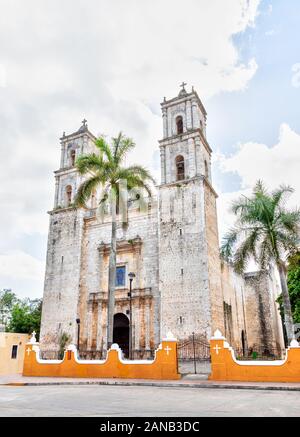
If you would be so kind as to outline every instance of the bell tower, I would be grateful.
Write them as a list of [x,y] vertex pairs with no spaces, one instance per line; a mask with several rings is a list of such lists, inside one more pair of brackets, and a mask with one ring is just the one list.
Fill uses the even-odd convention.
[[68,135],[64,134],[60,140],[61,148],[61,156],[59,169],[55,171],[55,191],[54,208],[49,213],[50,218],[48,240],[42,316],[40,339],[42,346],[52,351],[57,350],[61,334],[68,334],[72,342],[76,342],[77,332],[76,319],[78,315],[77,309],[80,289],[81,251],[83,238],[84,220],[84,210],[75,208],[74,201],[77,190],[83,179],[78,172],[75,164],[78,156],[85,153],[90,153],[96,150],[94,143],[95,137],[88,129],[87,122],[83,120],[82,125],[78,130]]
[[178,96],[170,100],[165,99],[161,105],[162,109],[163,125],[163,138],[160,142],[161,162],[161,183],[164,184],[172,183],[182,179],[186,180],[203,175],[211,182],[211,149],[208,144],[206,138],[206,121],[207,113],[198,95],[194,89],[189,94],[185,88],[186,83],[182,83],[182,88]]
[[60,168],[55,173],[55,190],[54,209],[62,208],[63,209],[67,208],[73,205],[75,197],[76,191],[81,182],[81,179],[76,168],[75,163],[78,156],[84,153],[92,153],[95,149],[94,142],[95,138],[93,134],[88,130],[87,121],[85,118],[82,122],[82,126],[74,133],[67,135],[64,133],[61,139],[61,151]]
[[159,141],[161,161],[160,210],[159,233],[159,267],[161,294],[161,327],[163,336],[169,330],[179,339],[187,338],[194,333],[208,339],[213,329],[223,329],[223,299],[222,294],[216,207],[216,194],[212,186],[211,175],[211,149],[206,138],[206,129],[207,113],[194,87],[189,93],[185,88],[186,84],[182,83],[179,95],[169,100],[165,98],[161,105],[163,122],[163,139]]

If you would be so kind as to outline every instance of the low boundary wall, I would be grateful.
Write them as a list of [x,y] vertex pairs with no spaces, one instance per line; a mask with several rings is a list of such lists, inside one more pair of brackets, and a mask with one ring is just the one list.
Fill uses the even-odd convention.
[[34,336],[26,346],[23,370],[23,376],[50,377],[94,378],[116,378],[166,380],[176,380],[182,378],[178,371],[177,348],[177,341],[169,334],[156,351],[154,360],[124,360],[122,352],[117,344],[113,344],[111,348],[108,352],[105,360],[80,360],[78,356],[76,346],[70,345],[65,352],[63,360],[44,360],[40,358],[40,353],[39,344],[35,342]]
[[211,340],[211,373],[209,377],[210,380],[225,381],[272,382],[300,382],[300,348],[297,341],[293,340],[286,351],[285,359],[274,361],[261,361],[257,360],[247,361],[238,361],[235,356],[234,350],[230,346],[219,330],[217,330]]

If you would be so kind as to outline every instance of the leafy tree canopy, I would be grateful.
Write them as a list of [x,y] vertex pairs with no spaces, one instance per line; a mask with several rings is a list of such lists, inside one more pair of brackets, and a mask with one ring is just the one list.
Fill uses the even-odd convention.
[[36,299],[32,300],[28,299],[23,300],[18,300],[13,306],[11,310],[11,314],[9,322],[7,328],[8,332],[27,333],[31,333],[35,331],[37,335],[37,338],[39,338],[40,326],[41,321],[42,299]]
[[13,305],[18,301],[17,296],[13,293],[11,289],[2,289],[4,290],[0,290],[0,324],[2,324],[6,327],[9,321]]
[[299,252],[291,257],[290,256],[288,267],[288,272],[287,277],[288,287],[291,303],[294,321],[296,323],[300,323],[300,252]]

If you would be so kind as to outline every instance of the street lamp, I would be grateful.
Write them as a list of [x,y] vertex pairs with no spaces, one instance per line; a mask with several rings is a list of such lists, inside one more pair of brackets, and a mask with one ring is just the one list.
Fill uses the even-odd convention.
[[129,343],[129,358],[132,359],[132,348],[133,344],[132,337],[132,282],[136,275],[132,272],[131,271],[128,275],[130,284],[130,290],[128,294],[130,307],[130,320],[129,324],[130,328]]
[[80,332],[80,318],[78,318],[76,319],[77,327],[77,350],[79,354],[79,348]]

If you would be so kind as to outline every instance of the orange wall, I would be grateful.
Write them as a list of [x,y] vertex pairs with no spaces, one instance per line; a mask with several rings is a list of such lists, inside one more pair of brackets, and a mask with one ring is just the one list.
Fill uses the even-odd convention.
[[156,351],[156,355],[154,361],[123,361],[121,357],[121,351],[116,349],[109,349],[106,362],[78,360],[75,356],[76,351],[72,350],[66,350],[63,361],[51,360],[39,360],[39,348],[37,343],[35,344],[28,343],[26,347],[23,371],[24,376],[68,377],[79,378],[117,378],[140,379],[166,379],[171,380],[180,379],[181,375],[178,373],[177,364],[177,341],[162,341],[161,347]]
[[285,360],[275,361],[236,361],[233,350],[228,344],[225,339],[211,339],[211,366],[212,370],[209,379],[212,380],[233,381],[280,382],[300,382],[300,348],[295,346],[288,348]]

